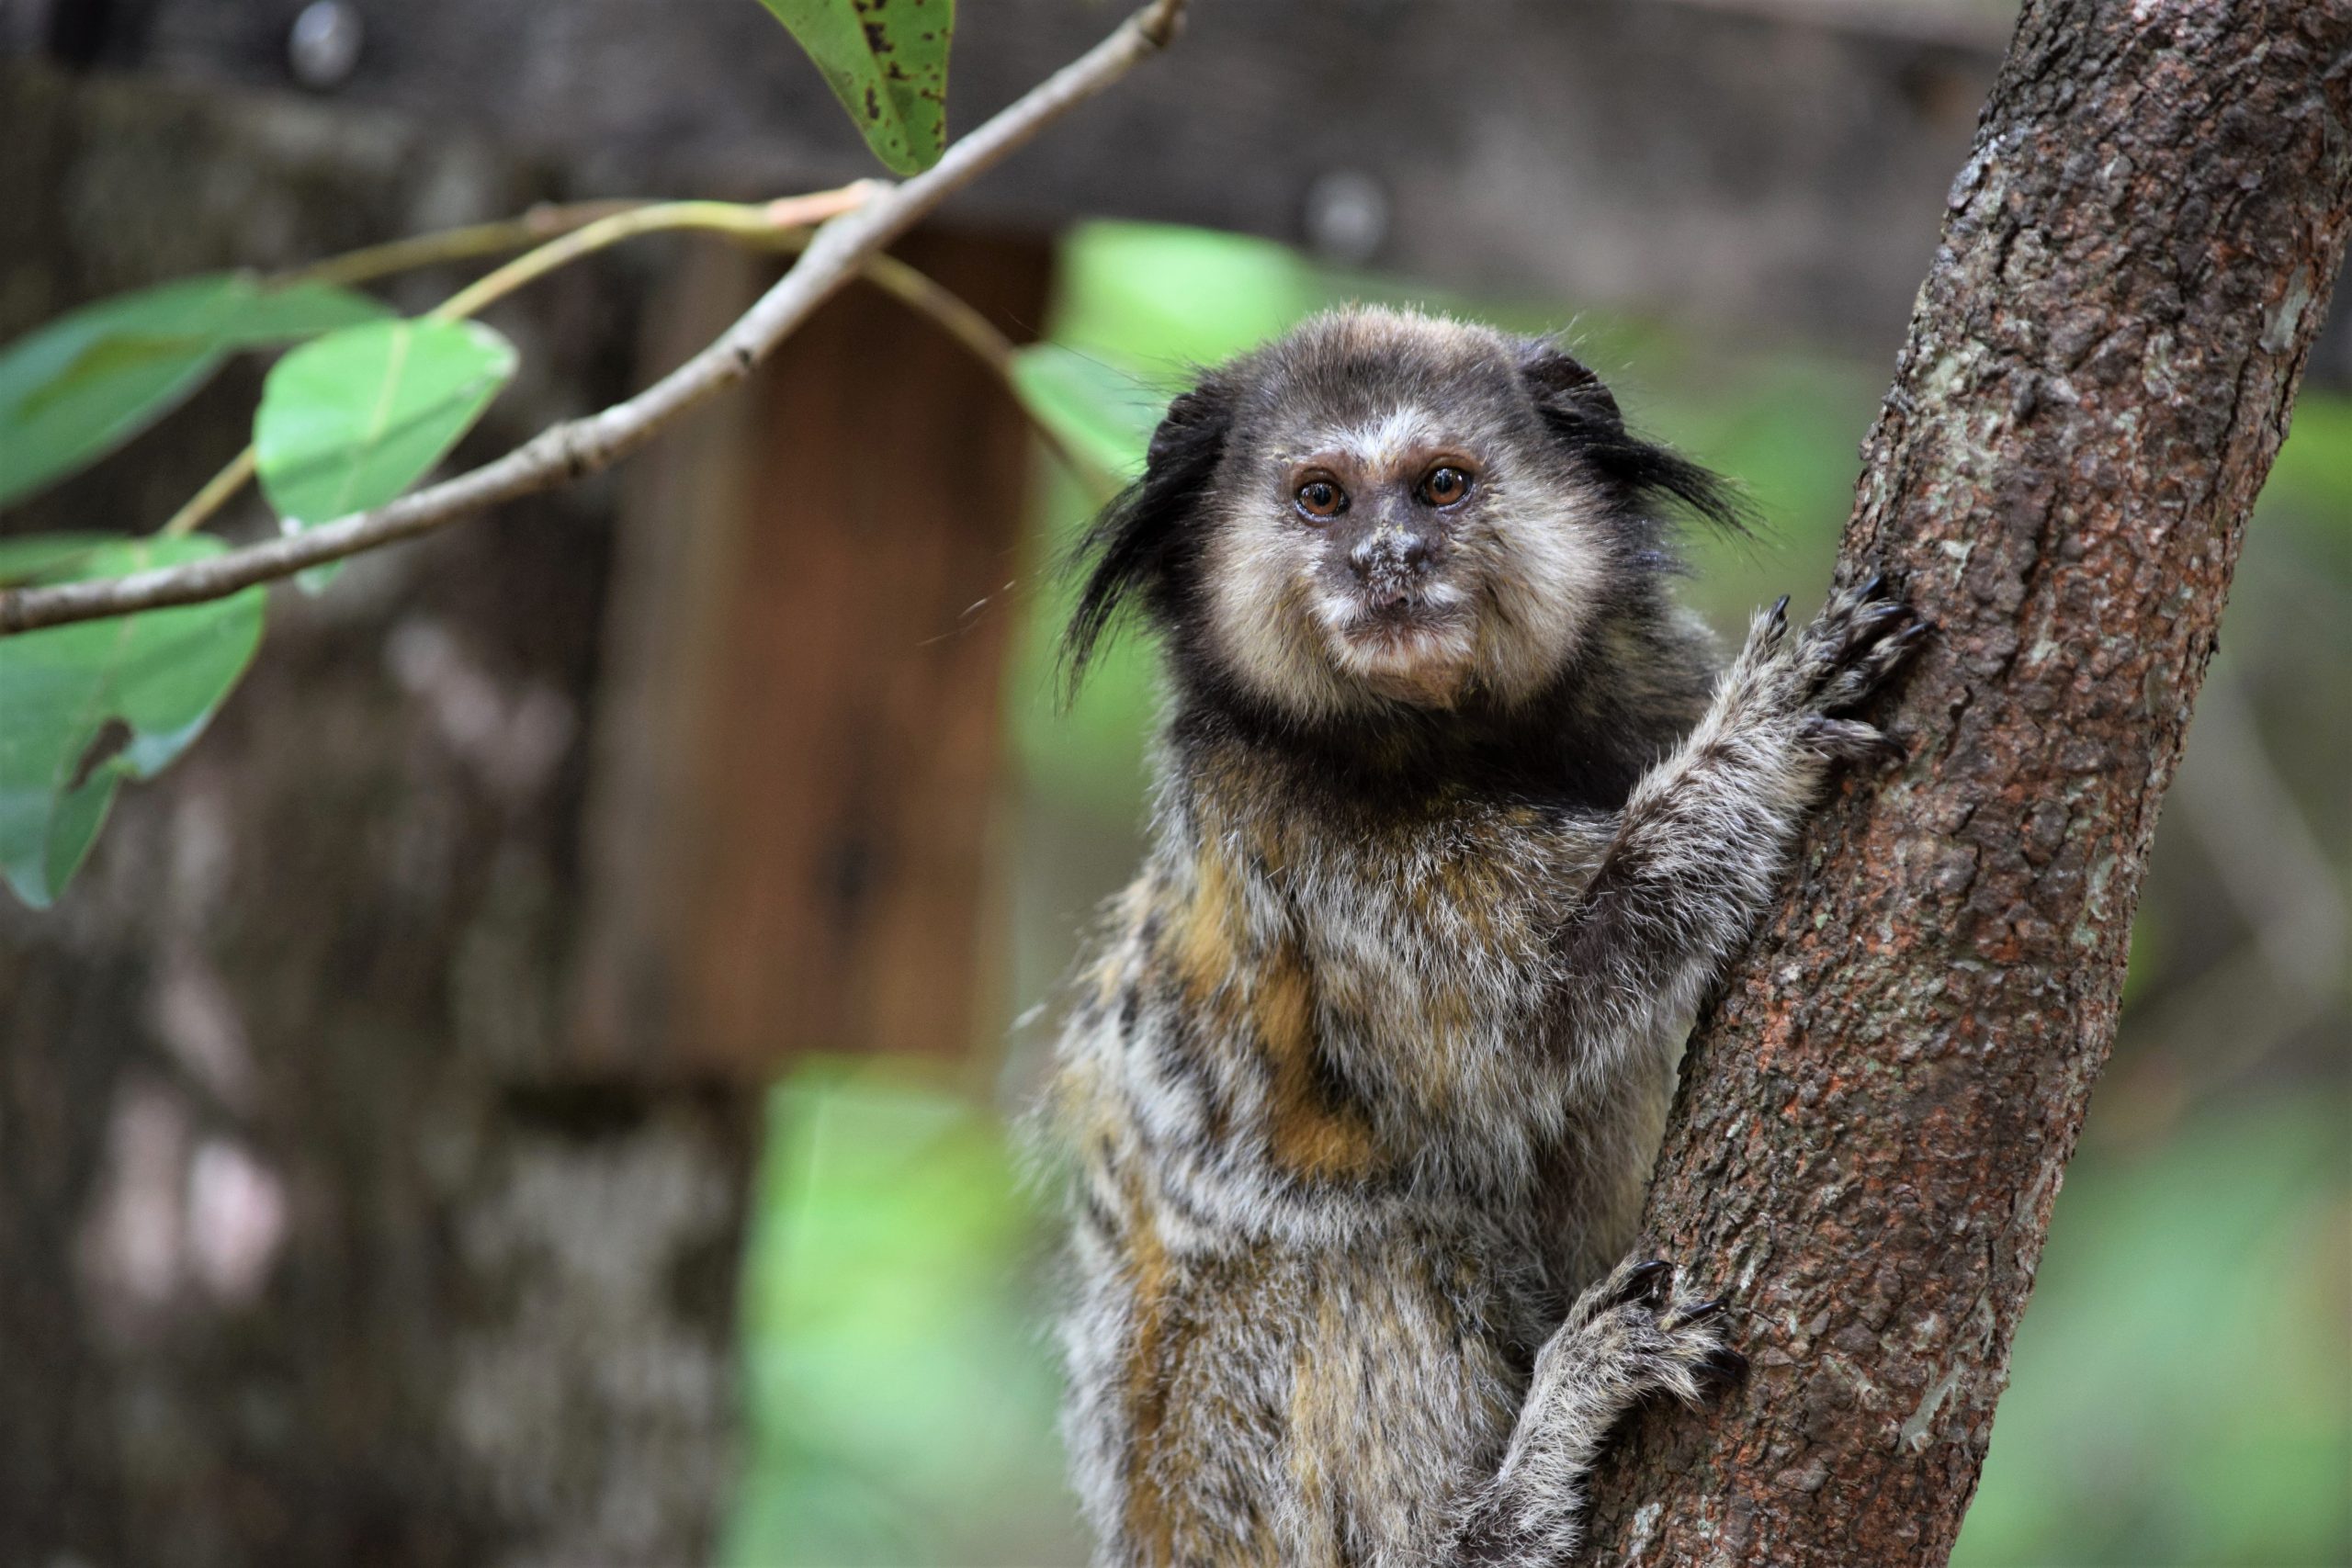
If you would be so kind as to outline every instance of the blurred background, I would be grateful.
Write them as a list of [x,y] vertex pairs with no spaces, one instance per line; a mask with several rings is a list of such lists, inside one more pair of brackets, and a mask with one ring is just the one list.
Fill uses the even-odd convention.
[[[1119,643],[1067,716],[1051,702],[1058,556],[1091,506],[987,371],[896,302],[854,288],[731,399],[618,472],[356,565],[322,597],[281,592],[255,671],[175,773],[126,795],[79,884],[51,911],[0,910],[0,1559],[39,1564],[392,1563],[1055,1564],[1084,1562],[1053,1434],[1056,1377],[1042,1333],[1053,1234],[1006,1131],[1036,1080],[1079,933],[1135,866],[1156,671],[1148,648]],[[1199,0],[1187,37],[899,248],[1023,344],[1023,390],[1097,461],[1122,466],[1186,374],[1340,300],[1408,301],[1569,337],[1642,426],[1742,481],[1769,525],[1754,541],[1692,540],[1690,599],[1728,633],[1778,592],[1818,600],[1879,394],[2010,18],[2003,6],[1925,0]],[[2352,895],[2352,340],[2340,305],[2258,510],[2139,912],[2122,1027],[2066,1181],[1957,1562],[1976,1568],[2352,1562],[2352,1048],[2346,903]],[[396,235],[605,195],[766,195],[833,184],[870,167],[815,74],[752,0],[0,1],[0,339],[94,297],[210,266],[284,267]],[[701,243],[654,241],[563,274],[492,314],[526,365],[460,462],[623,395],[703,343],[773,277],[773,263]],[[249,364],[108,464],[0,517],[0,532],[156,524],[243,443],[259,372]],[[1108,28],[1119,11],[1078,0],[964,0],[950,112],[966,128]],[[389,286],[413,310],[448,291],[451,272]]]

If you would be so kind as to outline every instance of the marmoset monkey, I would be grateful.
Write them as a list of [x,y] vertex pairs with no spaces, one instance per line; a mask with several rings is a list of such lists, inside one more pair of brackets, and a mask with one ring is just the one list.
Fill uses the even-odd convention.
[[1612,1422],[1654,1393],[1690,1402],[1745,1365],[1725,1341],[1720,1303],[1678,1296],[1668,1264],[1627,1258],[1691,1012],[1771,899],[1789,844],[1834,763],[1891,751],[1878,729],[1845,715],[1884,680],[1925,628],[1876,582],[1842,589],[1792,645],[1776,605],[1718,681],[1705,630],[1669,597],[1671,508],[1732,522],[1727,492],[1704,470],[1632,434],[1595,374],[1552,343],[1420,315],[1356,309],[1324,316],[1214,372],[1170,404],[1139,480],[1094,525],[1069,649],[1074,678],[1117,611],[1136,601],[1163,636],[1171,676],[1148,863],[1114,908],[1061,1041],[1045,1120],[1071,1163],[1074,1287],[1061,1329],[1070,1383],[1064,1432],[1103,1564],[1550,1565],[1577,1547],[1583,1478]]

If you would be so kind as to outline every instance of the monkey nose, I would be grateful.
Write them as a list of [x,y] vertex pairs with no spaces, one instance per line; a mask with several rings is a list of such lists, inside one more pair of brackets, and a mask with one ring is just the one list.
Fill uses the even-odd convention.
[[1350,553],[1351,566],[1383,605],[1409,598],[1412,584],[1421,574],[1430,557],[1430,542],[1424,536],[1384,529],[1358,543]]

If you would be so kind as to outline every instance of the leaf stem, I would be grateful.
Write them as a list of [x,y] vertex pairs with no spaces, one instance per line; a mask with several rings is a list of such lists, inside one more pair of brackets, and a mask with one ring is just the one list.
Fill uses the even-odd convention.
[[[427,313],[427,320],[466,320],[502,298],[583,256],[641,234],[677,230],[707,230],[741,238],[775,239],[852,209],[870,197],[879,182],[863,181],[834,190],[753,204],[699,201],[581,204],[568,209],[536,209],[518,219],[455,229],[350,253],[300,274],[310,280],[343,283],[504,249],[553,227],[559,235],[472,283]],[[191,534],[227,504],[257,472],[257,451],[249,444],[156,532],[163,538]]]
[[257,454],[255,447],[248,445],[154,533],[156,537],[178,537],[192,533],[230,501],[256,472]]
[[605,218],[650,204],[622,199],[536,206],[517,217],[409,236],[334,256],[285,274],[286,280],[348,287],[424,266],[507,253],[540,243]]
[[884,186],[880,182],[862,181],[836,190],[764,203],[748,204],[697,200],[655,203],[601,218],[531,251],[476,281],[428,313],[430,320],[463,320],[538,278],[588,254],[632,238],[659,231],[698,230],[753,240],[771,240],[853,210]]
[[1048,449],[1100,502],[1107,500],[1120,489],[1120,479],[1071,446],[1052,425],[1033,408],[1014,375],[1016,346],[971,304],[922,272],[889,254],[878,252],[865,259],[861,273],[865,280],[926,316],[991,370]]

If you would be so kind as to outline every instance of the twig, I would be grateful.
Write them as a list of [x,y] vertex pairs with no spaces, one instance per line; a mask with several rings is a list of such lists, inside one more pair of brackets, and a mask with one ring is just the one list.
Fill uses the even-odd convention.
[[918,269],[884,253],[867,257],[861,273],[865,280],[922,314],[978,357],[995,376],[1025,415],[1041,441],[1100,501],[1106,501],[1119,489],[1120,479],[1070,446],[1049,422],[1036,413],[1020,387],[1015,373],[1017,347],[975,307]]
[[257,471],[257,448],[250,443],[155,532],[159,537],[179,537],[193,532],[234,497]]
[[[486,276],[427,313],[430,320],[460,321],[574,260],[628,239],[655,232],[694,229],[774,249],[804,250],[810,240],[808,225],[853,209],[876,192],[876,182],[862,181],[840,189],[752,205],[707,201],[629,204],[572,224],[560,237]],[[1102,500],[1117,490],[1119,479],[1070,446],[1028,403],[1014,375],[1015,345],[970,304],[909,265],[878,251],[864,260],[864,278],[925,316],[979,359],[998,378],[1049,450]],[[351,254],[366,259],[376,276],[492,250],[491,236],[507,238],[544,223],[527,214],[518,220],[453,230]],[[249,444],[156,532],[164,538],[192,533],[224,507],[256,473],[257,450]]]
[[849,213],[888,187],[879,182],[861,181],[840,189],[759,204],[699,201],[663,202],[613,214],[533,250],[480,279],[427,313],[439,321],[463,320],[538,278],[594,252],[647,233],[688,229],[765,240]]
[[[758,204],[693,201],[632,204],[582,220],[565,232],[475,281],[427,313],[429,319],[446,321],[464,320],[532,282],[590,254],[645,234],[682,230],[711,231],[740,238],[769,241],[786,234],[805,241],[808,226],[853,210],[878,189],[876,182],[861,181],[839,189]],[[377,275],[509,246],[493,245],[536,225],[527,213],[520,220],[448,231],[352,254],[322,265],[308,276],[334,268],[340,276]],[[157,531],[159,537],[176,537],[190,534],[227,504],[257,472],[257,449],[249,444]]]
[[[714,232],[749,243],[797,250],[806,249],[810,226],[854,210],[886,188],[877,182],[861,181],[837,189],[757,204],[693,201],[651,204],[616,212],[585,224],[483,277],[428,313],[432,319],[450,321],[470,317],[498,299],[586,254],[639,235],[685,229]],[[1057,458],[1103,497],[1117,489],[1118,479],[1071,448],[1053,427],[1028,409],[1014,375],[1016,347],[981,311],[913,266],[877,250],[862,261],[864,279],[927,317],[991,369]]]
[[595,414],[555,425],[500,459],[373,510],[187,565],[110,579],[0,592],[0,635],[216,598],[395,541],[418,536],[471,513],[600,470],[634,451],[682,414],[739,381],[873,256],[950,196],[1023,145],[1046,126],[1097,95],[1172,39],[1185,0],[1154,0],[1101,43],[949,147],[938,164],[820,228],[796,266],[711,344],[644,392]]
[[334,256],[283,274],[285,280],[350,286],[435,265],[508,253],[539,244],[605,218],[649,205],[636,200],[621,199],[564,204],[539,204],[517,217],[403,238]]

